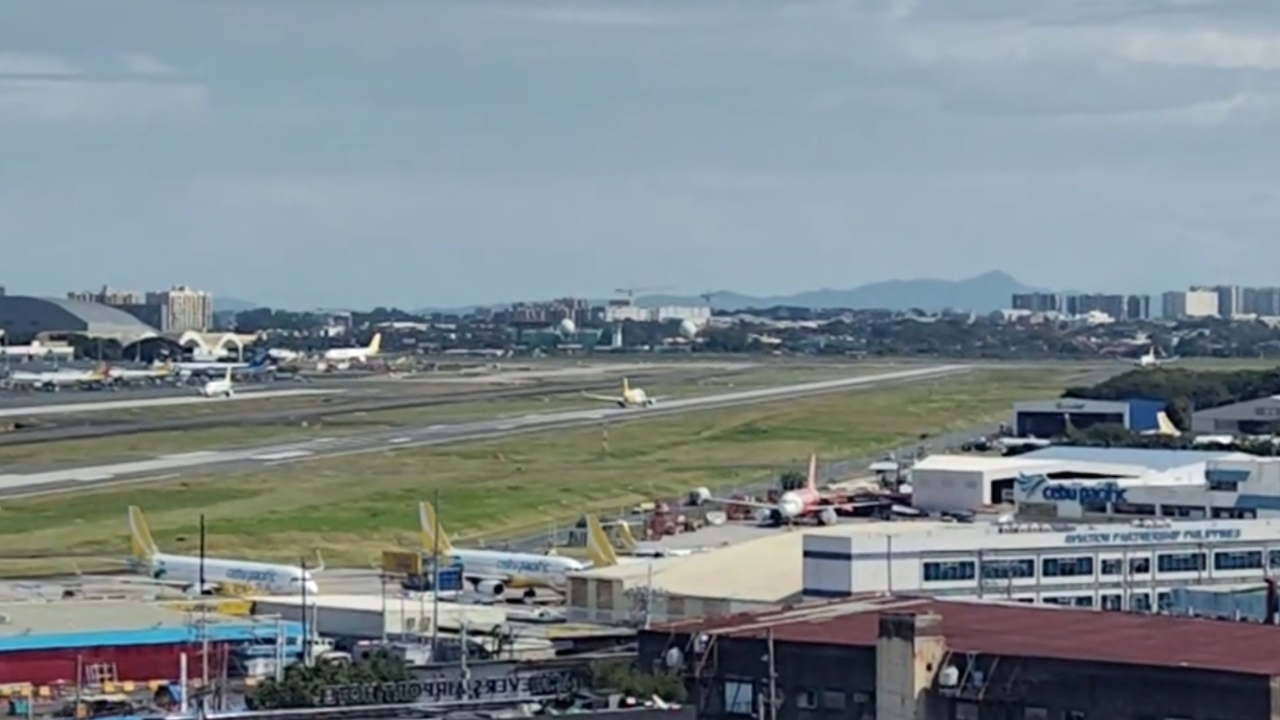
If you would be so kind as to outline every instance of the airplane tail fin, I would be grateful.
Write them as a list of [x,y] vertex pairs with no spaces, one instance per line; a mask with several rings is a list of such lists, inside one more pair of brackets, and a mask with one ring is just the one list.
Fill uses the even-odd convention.
[[227,367],[225,371],[225,381],[230,384],[233,380],[232,367]]
[[159,552],[140,508],[136,506],[129,506],[128,515],[131,538],[131,555],[140,562],[147,562]]
[[374,334],[367,349],[367,351],[370,355],[379,353],[382,339],[382,335],[380,332]]
[[598,518],[593,514],[588,514],[586,518],[588,532],[587,541],[587,547],[593,566],[597,568],[618,565],[618,558]]
[[319,547],[316,550],[317,565],[312,568],[308,568],[309,572],[318,573],[325,571],[325,563]]
[[622,380],[622,387],[624,396],[630,392],[629,378],[624,377]]
[[816,454],[812,454],[810,459],[807,478],[807,485],[810,490],[817,490],[817,458]]
[[423,548],[428,551],[434,552],[437,547],[441,553],[448,553],[453,550],[447,534],[439,523],[435,509],[431,503],[423,501],[419,506]]
[[620,546],[624,550],[630,552],[634,551],[638,545],[631,530],[630,524],[624,521],[617,522],[615,533]]

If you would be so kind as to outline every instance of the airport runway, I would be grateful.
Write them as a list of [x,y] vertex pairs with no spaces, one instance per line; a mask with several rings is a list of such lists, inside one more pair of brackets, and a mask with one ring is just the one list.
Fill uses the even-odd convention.
[[289,389],[285,390],[259,389],[246,389],[238,391],[230,398],[211,398],[198,395],[194,388],[175,396],[171,392],[170,396],[84,402],[72,402],[35,404],[18,407],[0,408],[0,418],[11,417],[31,417],[49,415],[63,415],[95,412],[216,403],[336,394],[345,392],[341,389]]
[[794,385],[749,390],[667,401],[649,409],[606,408],[533,414],[417,428],[394,428],[357,436],[325,437],[272,446],[206,451],[159,456],[147,460],[0,475],[0,497],[15,497],[60,492],[104,484],[166,480],[193,472],[229,472],[246,471],[311,460],[405,448],[443,445],[456,442],[491,439],[514,434],[674,415],[696,410],[719,408],[939,378],[968,371],[968,365],[945,365]]

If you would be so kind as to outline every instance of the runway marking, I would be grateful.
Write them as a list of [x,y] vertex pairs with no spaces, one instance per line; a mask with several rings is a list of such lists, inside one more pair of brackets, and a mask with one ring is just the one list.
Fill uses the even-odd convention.
[[400,444],[410,442],[414,439],[413,438],[407,437],[398,437],[396,438],[392,438],[387,441],[390,444]]
[[258,461],[274,461],[313,456],[315,452],[299,450],[292,451],[285,451],[273,453],[253,455],[248,459]]

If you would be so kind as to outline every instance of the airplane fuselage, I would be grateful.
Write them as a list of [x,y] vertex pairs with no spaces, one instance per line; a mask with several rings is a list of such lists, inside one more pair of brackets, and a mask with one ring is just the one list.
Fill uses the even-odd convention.
[[545,588],[561,590],[565,587],[567,573],[587,570],[587,565],[575,559],[559,556],[489,550],[452,548],[448,556],[450,564],[462,565],[464,577],[473,584],[496,580],[508,588]]
[[[233,585],[249,586],[271,594],[299,594],[305,589],[308,594],[317,594],[319,589],[311,573],[294,566],[222,559],[206,557],[203,562],[203,578],[206,586]],[[202,574],[201,562],[198,557],[162,554],[153,555],[146,564],[134,563],[135,570],[144,572],[154,580],[184,585],[203,591],[199,586]]]

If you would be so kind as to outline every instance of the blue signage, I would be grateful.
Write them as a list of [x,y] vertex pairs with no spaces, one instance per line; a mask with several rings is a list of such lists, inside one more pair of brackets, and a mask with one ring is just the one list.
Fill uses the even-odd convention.
[[1017,487],[1028,499],[1032,498],[1038,493],[1043,500],[1053,502],[1066,501],[1089,504],[1124,503],[1127,490],[1114,482],[1108,482],[1091,485],[1070,485],[1058,483],[1050,483],[1045,475],[1020,475],[1016,481]]
[[437,590],[442,592],[455,591],[461,591],[463,588],[463,571],[460,565],[448,568],[444,568],[438,571],[437,576]]
[[1064,536],[1064,544],[1071,545],[1140,544],[1149,543],[1208,542],[1226,541],[1240,539],[1241,529],[1210,529],[1177,529],[1123,530],[1111,532],[1090,532],[1070,533]]
[[550,562],[546,560],[532,560],[507,558],[498,561],[496,564],[497,569],[515,574],[549,574],[551,566]]
[[237,582],[270,585],[275,583],[278,576],[277,571],[267,570],[248,570],[240,568],[233,568],[226,571],[226,579]]

